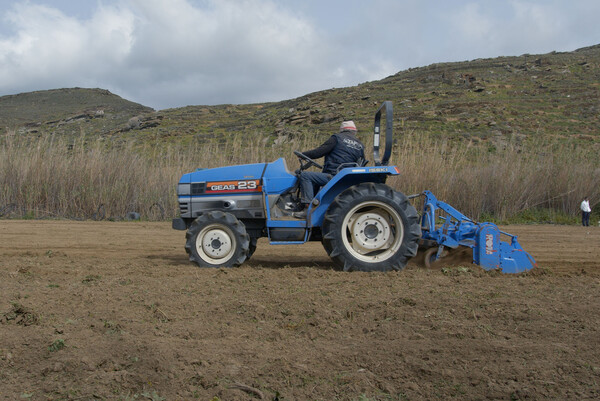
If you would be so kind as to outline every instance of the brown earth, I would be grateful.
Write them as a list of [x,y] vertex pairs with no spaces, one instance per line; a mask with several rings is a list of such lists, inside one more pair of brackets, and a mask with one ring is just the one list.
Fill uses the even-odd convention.
[[132,223],[0,220],[0,398],[4,400],[318,400],[527,399],[576,400],[600,398],[600,250],[600,228],[540,225],[508,227],[540,264],[532,273],[508,276],[467,265],[428,271],[411,263],[405,271],[388,273],[346,273],[335,271],[319,243],[296,246],[270,246],[262,241],[251,261],[236,269],[201,269],[188,262],[183,246],[185,233],[171,230],[169,223]]

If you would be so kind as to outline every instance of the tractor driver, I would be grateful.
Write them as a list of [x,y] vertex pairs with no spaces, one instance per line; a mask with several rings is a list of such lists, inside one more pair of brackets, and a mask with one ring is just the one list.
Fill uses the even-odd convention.
[[339,166],[346,163],[360,163],[364,158],[364,146],[360,140],[356,137],[357,131],[354,121],[343,121],[340,127],[340,132],[333,135],[319,147],[301,153],[314,160],[324,156],[324,166],[322,172],[301,171],[299,179],[300,183],[301,201],[301,209],[293,214],[294,217],[304,219],[306,215],[308,205],[312,200],[316,192],[330,180],[337,172]]

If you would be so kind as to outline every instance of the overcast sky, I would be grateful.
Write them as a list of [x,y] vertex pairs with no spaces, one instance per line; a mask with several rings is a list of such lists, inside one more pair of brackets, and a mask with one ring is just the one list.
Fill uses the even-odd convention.
[[600,0],[592,0],[300,0],[24,0],[20,1],[0,0],[0,96],[30,91],[70,87],[97,87],[107,89],[127,99],[158,109],[191,105],[237,104],[284,100],[335,87],[349,86],[380,79],[411,67],[425,66],[436,62],[459,61],[491,57],[566,51],[600,43]]

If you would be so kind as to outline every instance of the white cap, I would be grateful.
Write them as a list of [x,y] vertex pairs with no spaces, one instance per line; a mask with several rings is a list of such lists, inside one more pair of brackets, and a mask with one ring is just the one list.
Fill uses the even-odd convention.
[[340,131],[350,130],[351,131],[357,131],[357,129],[353,121],[343,121],[340,127]]

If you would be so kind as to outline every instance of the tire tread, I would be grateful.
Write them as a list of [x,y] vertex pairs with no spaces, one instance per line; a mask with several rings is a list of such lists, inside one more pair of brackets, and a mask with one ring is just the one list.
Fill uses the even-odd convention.
[[[401,270],[405,267],[409,259],[416,255],[418,248],[418,241],[421,235],[418,212],[408,201],[408,197],[402,193],[396,191],[384,184],[368,182],[356,185],[345,190],[332,202],[323,220],[323,246],[336,265],[345,271],[357,270],[362,271],[378,271]],[[378,199],[390,204],[390,200],[395,205],[404,225],[404,236],[401,246],[394,256],[384,261],[372,263],[362,261],[357,259],[346,251],[341,238],[341,226],[345,215],[349,210],[351,205],[356,205],[355,200],[366,198]]]

